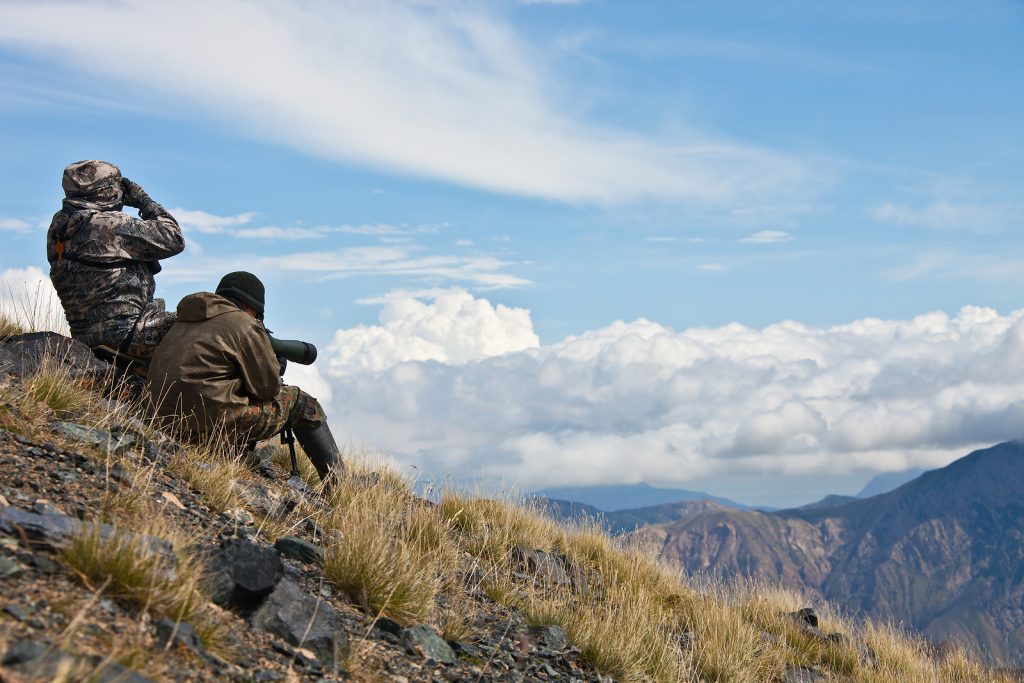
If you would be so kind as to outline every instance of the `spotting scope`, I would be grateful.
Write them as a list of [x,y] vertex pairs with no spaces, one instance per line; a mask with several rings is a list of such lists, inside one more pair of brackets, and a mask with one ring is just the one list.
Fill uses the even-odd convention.
[[312,344],[298,340],[294,340],[280,339],[270,336],[271,345],[275,355],[286,358],[289,361],[304,365],[310,365],[316,360],[317,354],[317,348]]

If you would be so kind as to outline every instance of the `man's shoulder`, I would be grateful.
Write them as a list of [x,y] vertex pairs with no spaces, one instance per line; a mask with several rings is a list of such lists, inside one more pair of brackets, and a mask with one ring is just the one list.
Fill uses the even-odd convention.
[[75,212],[68,219],[68,225],[74,234],[81,235],[87,235],[95,233],[106,233],[129,224],[136,219],[120,211],[103,211],[86,209]]

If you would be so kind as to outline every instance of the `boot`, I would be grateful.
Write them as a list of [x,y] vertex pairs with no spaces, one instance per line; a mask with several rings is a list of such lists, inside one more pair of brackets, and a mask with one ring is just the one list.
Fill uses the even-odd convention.
[[330,477],[336,478],[344,474],[344,464],[342,460],[340,451],[326,422],[322,422],[318,427],[297,426],[293,427],[293,433],[317,471],[326,488],[330,488]]

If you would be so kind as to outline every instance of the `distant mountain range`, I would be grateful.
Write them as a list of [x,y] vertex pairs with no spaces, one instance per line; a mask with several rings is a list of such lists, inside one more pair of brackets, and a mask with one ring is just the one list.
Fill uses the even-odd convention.
[[856,496],[856,498],[867,498],[889,492],[915,479],[925,472],[926,470],[919,468],[912,468],[907,470],[899,472],[889,472],[880,474],[871,479]]
[[728,509],[723,506],[710,500],[688,500],[656,506],[610,512],[606,512],[588,504],[550,498],[537,497],[533,499],[552,517],[559,520],[575,520],[590,519],[599,521],[610,533],[615,534],[633,531],[639,527],[664,524],[680,520],[690,515],[713,509]]
[[[613,533],[630,532],[640,526],[664,524],[680,520],[691,514],[719,508],[741,510],[773,511],[775,508],[750,506],[703,492],[682,489],[660,488],[644,483],[626,485],[608,485],[547,488],[531,495],[554,518],[564,520],[588,518],[602,520],[606,529]],[[879,493],[887,492],[919,476],[924,470],[914,469],[901,472],[879,474],[870,480],[856,497],[831,494],[817,502],[806,505],[802,509],[833,507],[865,497],[873,491]]]
[[692,570],[710,571],[723,575],[759,576],[815,591],[852,612],[904,622],[935,641],[951,638],[971,644],[998,658],[1024,662],[1024,447],[1016,443],[1005,443],[969,454],[944,468],[928,472],[888,493],[865,499],[834,496],[801,508],[764,513],[715,506],[645,529],[661,544],[663,553]]
[[534,496],[583,504],[605,513],[626,510],[632,510],[688,501],[710,500],[726,507],[737,509],[772,509],[770,508],[757,508],[703,492],[680,489],[658,488],[645,483],[624,485],[608,485],[548,488],[535,492]]

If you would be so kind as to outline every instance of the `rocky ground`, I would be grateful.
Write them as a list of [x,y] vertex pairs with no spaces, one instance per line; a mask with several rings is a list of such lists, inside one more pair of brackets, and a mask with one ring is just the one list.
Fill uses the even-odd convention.
[[[29,437],[0,428],[0,576],[4,581],[0,606],[0,681],[51,680],[67,673],[70,680],[142,682],[148,680],[199,681],[383,680],[402,681],[520,680],[601,681],[558,626],[528,626],[520,614],[489,602],[484,594],[474,596],[485,608],[472,615],[471,638],[446,642],[429,624],[402,626],[387,618],[366,614],[331,589],[321,573],[318,529],[310,519],[280,536],[254,524],[254,513],[290,507],[285,471],[272,467],[263,482],[246,483],[248,505],[226,513],[214,511],[195,490],[161,466],[178,446],[133,423],[131,418],[102,429],[68,419],[51,419]],[[150,617],[144,607],[106,596],[105,588],[69,569],[61,552],[82,525],[101,519],[103,509],[121,490],[137,487],[138,472],[148,473],[146,494],[191,541],[194,554],[206,558],[204,588],[206,596],[231,626],[215,649],[207,649],[189,623]],[[109,369],[68,351],[68,341],[38,335],[11,352],[10,343],[0,353],[10,383],[34,371],[42,344],[53,343],[86,375],[106,373]],[[6,403],[7,425],[19,418],[17,406]],[[105,524],[100,534],[117,534],[115,525]]]

